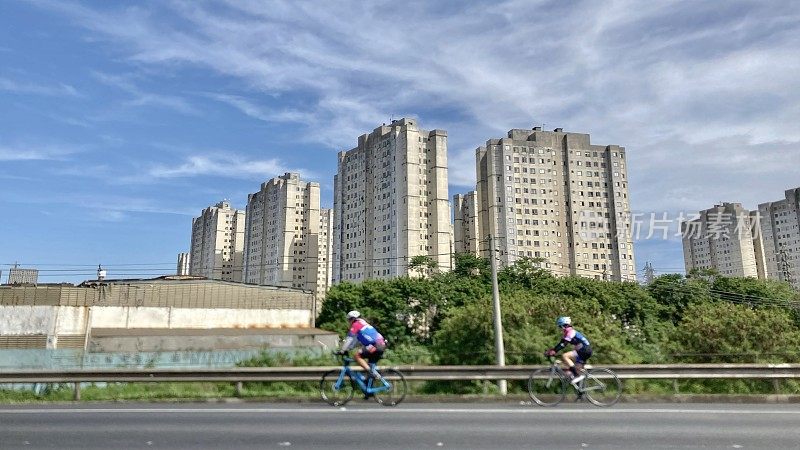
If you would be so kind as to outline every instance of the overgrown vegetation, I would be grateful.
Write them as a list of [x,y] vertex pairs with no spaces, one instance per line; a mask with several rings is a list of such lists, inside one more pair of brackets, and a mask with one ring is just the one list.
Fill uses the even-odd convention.
[[[571,315],[577,328],[589,337],[595,350],[594,363],[749,362],[794,362],[800,339],[800,294],[786,283],[748,278],[727,278],[711,272],[663,275],[646,287],[630,282],[612,282],[576,277],[555,277],[539,268],[536,260],[524,259],[498,273],[508,365],[544,363],[542,352],[556,343],[559,337],[554,321],[560,315]],[[342,333],[348,328],[343,313],[356,308],[388,338],[391,348],[403,348],[411,364],[416,353],[425,353],[434,364],[493,364],[494,356],[490,277],[487,261],[470,255],[456,255],[456,269],[447,273],[432,273],[425,277],[367,281],[361,284],[341,283],[331,289],[321,310],[318,326]]]
[[[555,277],[540,268],[537,260],[523,259],[498,273],[507,364],[543,364],[542,352],[558,341],[559,335],[554,323],[559,315],[570,315],[576,325],[593,342],[595,364],[711,362],[795,362],[800,342],[800,294],[785,283],[747,278],[729,278],[710,271],[698,272],[685,276],[678,274],[663,275],[646,287],[630,282],[612,282],[576,277]],[[320,328],[341,332],[347,329],[343,313],[356,308],[389,339],[391,348],[404,348],[403,358],[394,357],[401,363],[417,363],[414,355],[425,354],[432,364],[494,364],[494,354],[490,274],[487,261],[470,255],[455,255],[455,271],[444,273],[429,273],[426,277],[368,281],[361,284],[341,283],[329,292],[318,321]],[[688,383],[639,382],[630,384],[631,391],[680,392],[776,392],[771,382],[737,381],[699,381]],[[467,383],[459,392],[478,392],[488,388],[482,383]],[[796,391],[795,383],[783,383],[788,387]],[[434,391],[438,385],[429,382]]]

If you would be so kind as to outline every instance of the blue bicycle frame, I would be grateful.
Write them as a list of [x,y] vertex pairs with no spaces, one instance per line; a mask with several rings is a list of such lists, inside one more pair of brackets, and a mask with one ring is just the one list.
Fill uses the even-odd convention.
[[[345,382],[345,377],[348,375],[359,387],[364,394],[372,394],[386,391],[391,389],[391,383],[383,377],[382,380],[382,385],[375,387],[371,386],[375,379],[359,372],[353,371],[350,367],[350,363],[354,362],[354,359],[349,357],[343,356],[343,365],[338,378],[335,384],[335,389],[340,390]],[[376,363],[369,363],[370,371],[375,369]],[[365,383],[364,378],[368,378]]]

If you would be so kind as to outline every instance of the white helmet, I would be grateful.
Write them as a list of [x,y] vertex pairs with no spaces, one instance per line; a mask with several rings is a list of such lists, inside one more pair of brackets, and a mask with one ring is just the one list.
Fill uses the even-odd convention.
[[347,313],[347,320],[356,319],[360,317],[360,315],[359,311],[353,310]]
[[566,325],[571,325],[572,323],[571,317],[563,316],[558,318],[556,323],[558,327],[563,327]]

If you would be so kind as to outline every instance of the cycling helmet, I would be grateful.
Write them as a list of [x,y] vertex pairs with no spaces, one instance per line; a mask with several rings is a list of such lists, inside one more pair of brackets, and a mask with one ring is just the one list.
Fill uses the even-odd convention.
[[558,318],[556,322],[557,326],[562,328],[567,325],[571,325],[572,323],[571,318],[567,316],[563,316]]
[[358,312],[359,311],[353,310],[347,313],[347,319],[349,320],[356,319],[360,317],[360,313]]

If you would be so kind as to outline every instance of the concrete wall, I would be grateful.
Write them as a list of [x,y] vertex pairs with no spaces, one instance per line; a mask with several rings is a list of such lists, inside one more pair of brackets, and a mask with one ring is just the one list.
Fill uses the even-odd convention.
[[81,334],[85,331],[87,308],[42,306],[6,306],[0,305],[0,317],[4,318],[0,322],[0,335],[30,335],[53,334]]
[[303,334],[290,334],[274,333],[276,334],[228,335],[209,335],[149,336],[92,336],[89,343],[89,352],[149,352],[194,351],[252,348],[272,348],[276,349],[305,348],[317,348],[327,351],[334,349],[338,343],[338,337],[335,333]]
[[92,328],[164,328],[177,329],[186,328],[199,329],[222,328],[308,328],[311,324],[311,312],[306,310],[274,310],[179,308],[131,307],[93,307],[91,324]]
[[120,306],[143,307],[206,308],[241,309],[271,309],[304,310],[312,311],[314,307],[314,292],[290,288],[280,288],[272,286],[258,286],[235,283],[202,280],[197,281],[131,280],[125,281],[93,284],[87,287],[54,285],[38,286],[0,286],[0,305],[69,306]]
[[76,334],[83,334],[86,329],[87,316],[90,316],[90,328],[119,328],[123,329],[140,328],[195,329],[237,328],[310,328],[312,319],[310,310],[273,310],[225,309],[130,307],[104,307],[34,306],[0,306],[0,335]]

